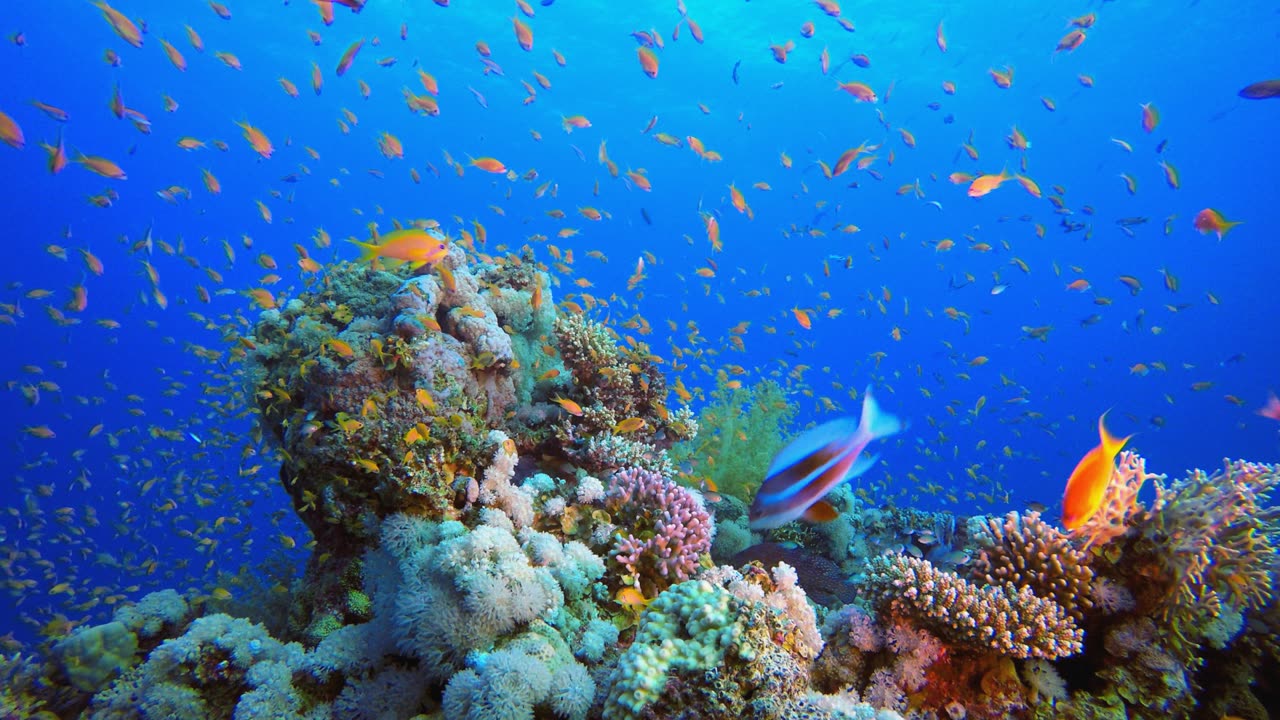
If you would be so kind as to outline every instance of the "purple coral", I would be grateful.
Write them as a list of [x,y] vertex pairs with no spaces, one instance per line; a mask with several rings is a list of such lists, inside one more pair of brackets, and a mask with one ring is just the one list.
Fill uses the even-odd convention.
[[656,593],[673,583],[688,579],[699,564],[700,556],[711,551],[712,521],[699,498],[686,489],[657,473],[637,468],[627,468],[616,473],[611,478],[606,503],[622,531],[612,550],[616,561],[640,582],[644,591]]

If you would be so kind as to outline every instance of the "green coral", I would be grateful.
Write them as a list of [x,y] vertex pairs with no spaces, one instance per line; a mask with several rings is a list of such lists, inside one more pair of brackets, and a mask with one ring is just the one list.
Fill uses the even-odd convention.
[[788,400],[783,387],[773,380],[763,380],[749,387],[731,387],[727,378],[723,378],[711,395],[712,401],[698,415],[698,436],[695,441],[679,443],[671,451],[673,461],[678,465],[706,457],[715,457],[715,463],[704,468],[721,493],[731,495],[749,503],[765,475],[772,458],[785,446],[798,411],[798,406]]
[[55,646],[54,651],[66,676],[74,686],[86,692],[96,692],[117,675],[130,667],[138,650],[137,636],[122,623],[117,621],[96,626],[80,628]]
[[688,581],[673,586],[655,599],[644,613],[635,641],[622,657],[610,684],[611,689],[604,708],[604,720],[630,720],[640,717],[645,708],[661,696],[670,671],[710,670],[721,665],[728,647],[738,642],[741,630],[735,621],[740,602],[727,591],[706,581]]
[[306,632],[308,642],[314,644],[318,643],[326,637],[343,626],[342,620],[334,615],[330,614],[322,614],[314,617]]
[[368,595],[359,590],[350,590],[347,595],[347,604],[349,612],[362,618],[366,619],[372,615],[372,602]]

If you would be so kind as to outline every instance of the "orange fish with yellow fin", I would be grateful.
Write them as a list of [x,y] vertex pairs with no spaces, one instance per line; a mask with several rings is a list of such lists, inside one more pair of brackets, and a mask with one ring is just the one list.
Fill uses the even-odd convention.
[[1088,452],[1079,462],[1068,479],[1063,501],[1062,525],[1069,530],[1075,530],[1083,526],[1101,508],[1106,488],[1114,471],[1115,459],[1131,436],[1116,438],[1110,434],[1104,423],[1106,415],[1104,411],[1098,422],[1100,444]]

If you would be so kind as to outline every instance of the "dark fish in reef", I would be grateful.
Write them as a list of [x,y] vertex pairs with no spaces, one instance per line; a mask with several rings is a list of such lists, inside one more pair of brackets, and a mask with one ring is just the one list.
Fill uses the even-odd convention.
[[838,607],[852,601],[857,591],[835,562],[827,558],[799,547],[793,547],[771,542],[765,542],[748,547],[735,555],[730,562],[735,568],[757,561],[768,570],[783,561],[796,570],[799,583],[809,597],[815,602],[828,607]]
[[641,214],[643,219],[647,225],[652,225],[652,221],[647,209],[641,207]]
[[1242,89],[1238,93],[1240,97],[1248,99],[1263,99],[1280,97],[1280,79],[1272,79],[1254,83]]

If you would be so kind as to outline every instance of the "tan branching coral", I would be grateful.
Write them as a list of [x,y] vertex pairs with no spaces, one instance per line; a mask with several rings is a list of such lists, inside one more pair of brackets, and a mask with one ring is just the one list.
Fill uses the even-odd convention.
[[1075,654],[1082,650],[1083,633],[1063,607],[1052,600],[1038,597],[1028,588],[1016,588],[1011,582],[1001,586],[978,586],[953,573],[940,570],[926,560],[903,555],[885,555],[873,559],[868,565],[867,582],[878,596],[880,605],[895,614],[920,623],[946,640],[1018,658],[1039,657],[1053,659]]
[[973,564],[974,575],[991,585],[1000,586],[1009,582],[1020,588],[1030,588],[1037,596],[1052,599],[1064,608],[1073,619],[1081,622],[1085,612],[1093,606],[1092,591],[1094,572],[1089,566],[1087,553],[1073,546],[1068,535],[1041,520],[1040,513],[1034,511],[1023,515],[1012,511],[1002,518],[988,518],[980,541],[981,549]]
[[1273,597],[1274,559],[1280,539],[1280,508],[1269,503],[1269,494],[1280,482],[1278,466],[1240,461],[1224,461],[1224,469],[1211,476],[1199,469],[1169,486],[1156,482],[1156,497],[1142,527],[1143,538],[1155,543],[1161,550],[1154,554],[1170,587],[1162,612],[1165,618],[1191,618],[1203,611],[1215,616],[1223,599],[1240,608],[1260,609]]

